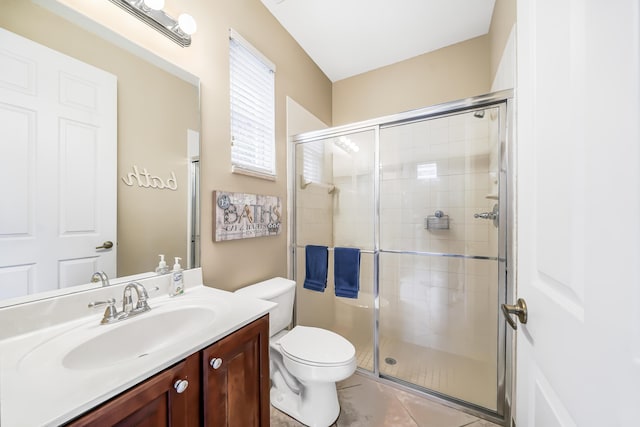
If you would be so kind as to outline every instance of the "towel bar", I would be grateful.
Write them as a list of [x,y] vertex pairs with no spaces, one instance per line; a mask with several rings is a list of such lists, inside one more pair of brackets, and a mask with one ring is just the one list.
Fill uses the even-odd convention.
[[[372,250],[366,250],[360,249],[360,252],[363,253],[371,254],[375,254],[376,252]],[[304,249],[306,247],[303,245],[295,245],[296,248],[300,249]],[[335,249],[332,247],[328,247],[327,249],[328,251],[332,251]]]

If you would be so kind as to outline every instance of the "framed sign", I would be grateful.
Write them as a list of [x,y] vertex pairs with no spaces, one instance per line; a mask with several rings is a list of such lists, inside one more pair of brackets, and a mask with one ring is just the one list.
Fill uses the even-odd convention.
[[281,225],[282,207],[280,198],[275,196],[219,191],[213,191],[214,224],[213,241],[221,241],[278,235],[281,231]]

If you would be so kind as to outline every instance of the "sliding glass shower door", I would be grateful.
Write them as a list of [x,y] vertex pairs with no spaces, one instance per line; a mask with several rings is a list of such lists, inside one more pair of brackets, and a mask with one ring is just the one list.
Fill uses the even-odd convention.
[[[506,301],[508,287],[506,271],[507,255],[507,99],[503,93],[428,108],[371,121],[295,136],[292,157],[294,176],[293,274],[297,283],[296,304],[296,324],[320,327],[338,332],[355,345],[359,370],[447,399],[454,404],[497,419],[507,416],[508,352],[504,322],[499,315],[500,304]],[[355,247],[361,250],[360,291],[356,299],[335,297],[333,279],[333,247]],[[305,245],[327,245],[329,257],[327,288],[323,293],[305,289]]]
[[380,297],[382,302],[379,315],[379,374],[397,379],[492,410],[497,410],[499,279],[498,249],[499,233],[499,109],[495,107],[382,128],[380,132]]

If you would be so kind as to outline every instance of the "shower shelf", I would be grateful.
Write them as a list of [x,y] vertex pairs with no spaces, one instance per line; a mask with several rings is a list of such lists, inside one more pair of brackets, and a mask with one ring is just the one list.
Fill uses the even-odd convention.
[[303,190],[307,188],[308,186],[312,184],[327,189],[329,194],[333,194],[337,189],[336,185],[324,183],[314,182],[310,180],[305,180],[304,176],[300,174],[300,188]]
[[484,197],[487,199],[494,200],[498,200],[499,198],[497,194],[488,194]]

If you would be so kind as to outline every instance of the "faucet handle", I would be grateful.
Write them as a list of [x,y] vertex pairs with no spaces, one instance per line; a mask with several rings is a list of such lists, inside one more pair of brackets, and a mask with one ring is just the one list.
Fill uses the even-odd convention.
[[101,323],[102,324],[110,323],[117,319],[119,314],[115,306],[116,302],[115,298],[111,298],[105,301],[95,301],[88,304],[89,308],[99,307],[107,304]]
[[99,307],[105,305],[115,305],[116,300],[113,298],[111,298],[105,301],[95,301],[91,302],[88,304],[88,308],[92,308]]

